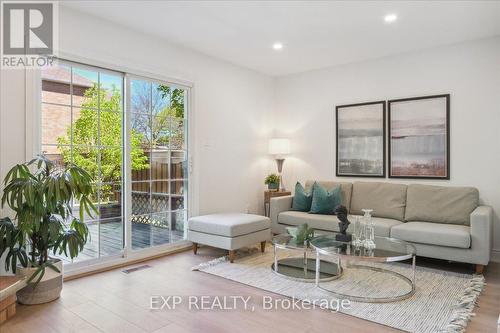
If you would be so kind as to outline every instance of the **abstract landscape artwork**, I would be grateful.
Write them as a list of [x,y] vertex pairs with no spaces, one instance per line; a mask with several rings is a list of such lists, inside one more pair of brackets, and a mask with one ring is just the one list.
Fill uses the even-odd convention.
[[336,107],[336,132],[337,136],[336,145],[336,176],[379,177],[385,177],[385,101],[377,101],[368,103],[341,105]]
[[449,129],[449,116],[450,110],[449,106],[450,94],[440,95],[394,100],[388,101],[389,119],[389,177],[396,178],[416,178],[449,179],[449,141],[450,136]]

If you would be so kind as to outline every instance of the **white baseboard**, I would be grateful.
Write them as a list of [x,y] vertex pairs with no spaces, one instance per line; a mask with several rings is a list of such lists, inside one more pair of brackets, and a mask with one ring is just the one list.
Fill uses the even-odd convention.
[[491,253],[491,257],[490,259],[491,261],[500,263],[500,249],[493,249]]

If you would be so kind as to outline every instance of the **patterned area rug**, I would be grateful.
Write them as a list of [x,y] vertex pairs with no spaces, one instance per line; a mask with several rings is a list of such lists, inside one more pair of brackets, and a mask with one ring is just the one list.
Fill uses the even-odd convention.
[[[474,306],[484,286],[484,276],[478,275],[462,274],[421,267],[417,267],[416,276],[416,292],[411,298],[393,303],[371,303],[351,302],[350,309],[341,309],[340,312],[409,332],[464,332],[468,322],[473,313]],[[335,297],[326,291],[318,288],[312,283],[293,281],[274,274],[270,268],[273,261],[272,249],[263,254],[252,251],[244,253],[232,264],[223,257],[201,264],[193,269],[211,274],[285,296],[308,301],[312,303],[324,302],[325,299],[335,305]],[[346,269],[341,279],[321,283],[325,288],[344,293],[376,297],[397,295],[407,292],[410,287],[389,274],[368,270]],[[411,276],[411,266],[402,263],[390,264],[379,264],[369,263],[368,265],[389,269],[409,277]],[[280,251],[280,258],[294,255],[291,251]]]

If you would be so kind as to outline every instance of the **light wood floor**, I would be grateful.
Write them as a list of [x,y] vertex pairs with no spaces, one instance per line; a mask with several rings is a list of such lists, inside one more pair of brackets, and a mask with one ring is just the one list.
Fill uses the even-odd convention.
[[[137,271],[128,275],[122,272],[123,268],[65,282],[61,299],[48,304],[36,306],[18,306],[18,314],[0,328],[1,333],[48,332],[116,332],[120,333],[137,332],[166,332],[170,333],[183,332],[284,332],[340,332],[344,333],[357,332],[398,332],[397,330],[346,315],[322,310],[308,310],[296,311],[292,310],[264,311],[260,305],[263,296],[283,297],[265,291],[200,272],[191,272],[190,267],[224,254],[219,250],[202,246],[195,257],[191,252],[185,252],[145,262],[152,268]],[[185,307],[175,310],[149,311],[150,299],[151,295],[179,295],[183,296],[196,295],[238,295],[251,296],[256,306],[255,312],[235,311],[220,311],[216,312],[200,311],[188,311]],[[488,284],[479,299],[476,315],[468,326],[467,332],[496,332],[496,323],[500,310],[500,264],[491,264],[484,273]],[[440,265],[452,270],[472,270],[472,266],[461,266],[440,261],[437,263],[423,260],[425,265]]]

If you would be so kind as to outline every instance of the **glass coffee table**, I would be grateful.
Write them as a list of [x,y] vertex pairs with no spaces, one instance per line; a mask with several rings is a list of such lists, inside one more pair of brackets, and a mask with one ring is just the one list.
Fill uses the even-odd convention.
[[[325,260],[321,260],[321,265],[317,269],[316,261],[314,254],[308,243],[297,243],[295,239],[288,234],[281,234],[273,237],[272,242],[274,250],[274,261],[271,267],[274,273],[283,277],[294,280],[306,282],[325,281],[330,281],[340,277],[341,273],[338,263]],[[302,254],[299,256],[290,256],[279,259],[279,254],[283,251],[289,251]]]
[[[316,237],[311,240],[310,245],[316,252],[316,275],[315,282],[318,287],[331,293],[340,299],[349,299],[353,301],[373,303],[393,302],[405,299],[411,297],[416,291],[415,279],[416,249],[412,244],[393,238],[379,237],[375,237],[376,249],[370,250],[360,247],[356,247],[350,243],[336,241],[335,234],[329,234]],[[409,286],[409,291],[388,297],[377,297],[353,295],[329,289],[321,285],[322,280],[321,276],[323,261],[320,256],[325,256],[334,260],[341,272],[344,269],[357,269],[368,270],[388,274],[397,278]],[[389,269],[379,267],[369,266],[361,263],[371,262],[386,263],[404,261],[409,259],[412,261],[412,267],[411,276],[409,277]]]

